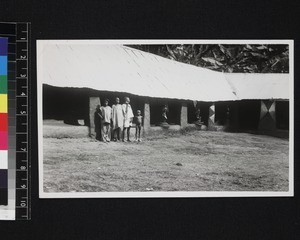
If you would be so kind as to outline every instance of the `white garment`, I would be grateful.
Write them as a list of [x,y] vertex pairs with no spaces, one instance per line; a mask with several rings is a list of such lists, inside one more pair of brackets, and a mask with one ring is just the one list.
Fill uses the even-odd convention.
[[124,104],[122,105],[124,116],[124,128],[131,127],[132,125],[132,120],[134,116],[133,113],[132,109],[130,104]]
[[120,128],[122,129],[123,127],[124,122],[124,118],[123,109],[121,104],[117,104],[112,106],[112,117],[113,129]]
[[101,107],[101,110],[103,118],[102,122],[105,123],[110,123],[112,115],[110,114],[112,113],[111,108],[110,106],[106,106],[104,107],[105,106]]

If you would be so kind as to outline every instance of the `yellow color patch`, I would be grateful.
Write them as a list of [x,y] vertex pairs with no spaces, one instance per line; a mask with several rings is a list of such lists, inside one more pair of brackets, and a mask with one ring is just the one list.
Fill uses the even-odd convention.
[[7,108],[8,110],[7,103],[7,94],[0,94],[0,113],[7,113]]

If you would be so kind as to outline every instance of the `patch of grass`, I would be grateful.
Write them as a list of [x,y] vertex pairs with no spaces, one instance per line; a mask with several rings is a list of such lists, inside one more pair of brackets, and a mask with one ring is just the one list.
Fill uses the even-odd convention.
[[183,132],[175,131],[165,131],[146,136],[141,143],[134,142],[130,143],[118,143],[112,142],[108,144],[96,141],[89,138],[64,138],[44,137],[44,192],[100,192],[123,191],[288,191],[288,140],[271,137],[254,135],[243,133],[231,133],[188,130]]

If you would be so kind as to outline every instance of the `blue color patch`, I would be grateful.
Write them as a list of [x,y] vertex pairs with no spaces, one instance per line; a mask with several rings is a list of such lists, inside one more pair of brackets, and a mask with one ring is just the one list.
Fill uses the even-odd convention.
[[0,56],[7,56],[8,42],[8,38],[0,38]]
[[7,56],[0,56],[0,75],[7,75]]

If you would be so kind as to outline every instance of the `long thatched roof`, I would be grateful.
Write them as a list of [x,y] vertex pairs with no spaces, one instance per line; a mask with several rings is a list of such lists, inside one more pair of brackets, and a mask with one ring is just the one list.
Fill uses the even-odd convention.
[[288,74],[226,74],[167,59],[150,53],[145,52],[121,45],[104,44],[100,41],[94,40],[79,41],[73,40],[70,41],[66,40],[54,41],[43,40],[38,42],[38,80],[45,84],[60,87],[65,87],[88,88],[99,90],[108,91],[125,92],[141,96],[202,101],[234,101],[242,99],[263,99],[278,98],[288,99]]

